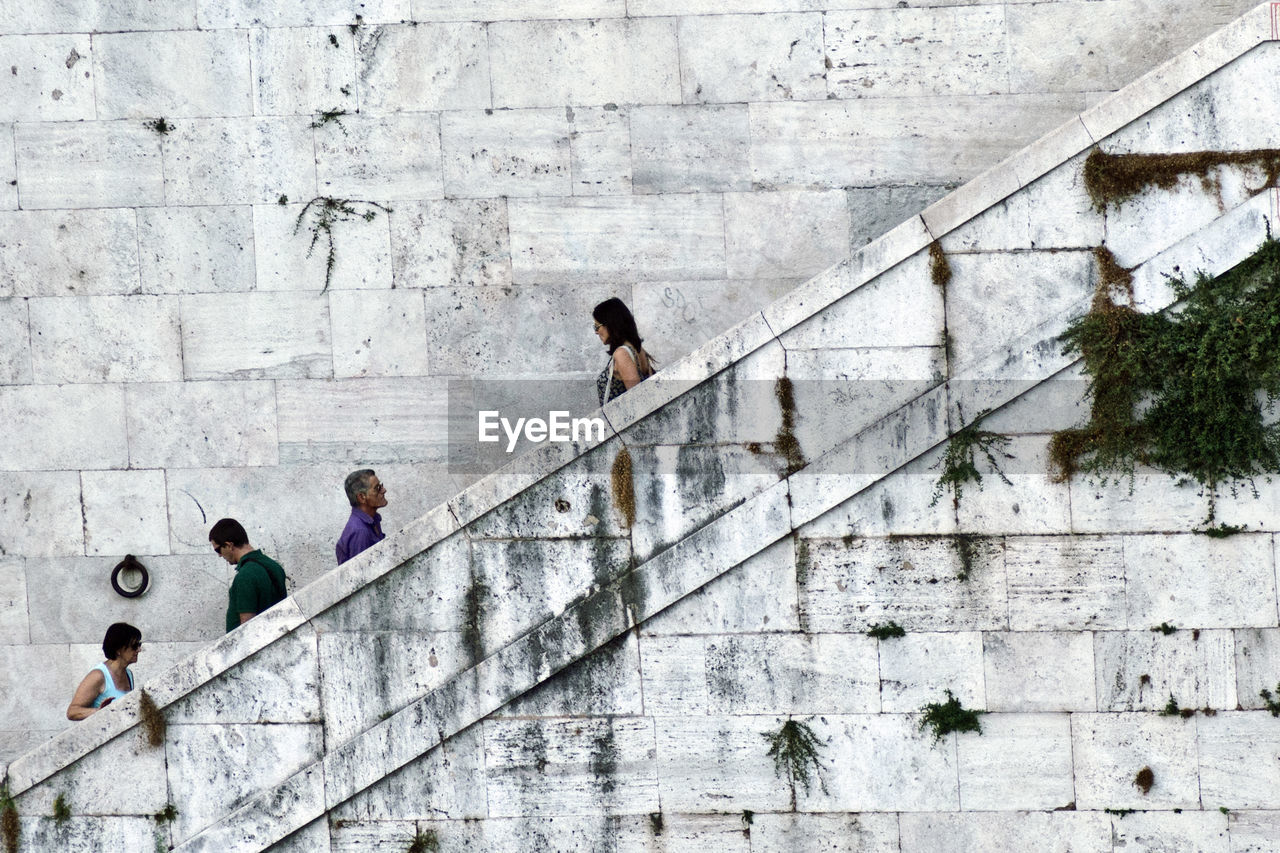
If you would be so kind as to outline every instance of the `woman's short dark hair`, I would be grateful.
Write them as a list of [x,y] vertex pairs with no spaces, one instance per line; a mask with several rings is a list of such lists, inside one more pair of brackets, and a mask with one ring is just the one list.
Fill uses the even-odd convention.
[[595,321],[605,326],[608,332],[608,345],[610,354],[623,344],[630,344],[639,352],[642,348],[642,341],[633,316],[623,301],[614,296],[596,305],[592,313]]
[[216,522],[211,529],[209,535],[210,541],[219,545],[229,542],[232,546],[240,547],[249,543],[246,531],[240,523],[234,519],[224,518]]
[[105,632],[102,648],[106,659],[113,660],[117,658],[120,651],[136,643],[140,643],[143,635],[139,629],[127,623],[112,623]]

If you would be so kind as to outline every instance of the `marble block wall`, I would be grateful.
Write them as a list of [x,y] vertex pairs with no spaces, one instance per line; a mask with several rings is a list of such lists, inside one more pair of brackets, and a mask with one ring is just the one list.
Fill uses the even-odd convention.
[[[1206,496],[1164,473],[1140,468],[1129,485],[1052,479],[1045,460],[1052,432],[1081,423],[1088,384],[1058,340],[1067,323],[1089,307],[1101,279],[1093,249],[1105,244],[1132,273],[1134,302],[1150,312],[1174,305],[1168,274],[1193,269],[1219,275],[1251,255],[1280,211],[1280,194],[1249,167],[1228,166],[1095,209],[1083,189],[1083,158],[1095,144],[1118,154],[1274,148],[1273,129],[1255,117],[1280,113],[1276,9],[1265,5],[990,171],[605,407],[609,435],[527,454],[451,498],[357,560],[322,574],[277,607],[147,683],[168,730],[147,744],[133,695],[8,765],[25,841],[36,849],[174,848],[183,851],[509,850],[950,851],[1261,851],[1271,849],[1280,820],[1280,727],[1261,692],[1280,679],[1279,484],[1220,495],[1218,519],[1243,530],[1224,539],[1205,535]],[[993,471],[954,502],[936,486],[948,439],[985,405],[984,428],[1007,436],[1001,479]],[[819,750],[813,785],[787,779],[771,761],[765,736],[791,718],[810,726]],[[981,731],[932,738],[920,713],[949,692],[966,707],[984,711]],[[147,482],[127,491],[106,471],[84,513],[147,505]],[[944,287],[931,274],[940,248],[952,272]],[[876,638],[866,632],[892,620],[904,636]],[[74,815],[65,822],[51,816],[59,793]],[[171,823],[150,817],[173,804]],[[1186,714],[1162,713],[1171,698]]]
[[[551,3],[409,1],[268,3],[216,0],[76,4],[35,0],[0,8],[0,166],[0,403],[7,427],[0,445],[0,663],[11,674],[0,693],[0,760],[13,757],[64,726],[64,701],[95,656],[105,624],[122,618],[141,626],[149,642],[138,671],[148,677],[219,634],[228,568],[207,551],[207,526],[226,514],[245,520],[253,542],[283,560],[297,587],[331,567],[331,547],[347,513],[339,482],[352,467],[373,465],[390,487],[389,529],[417,517],[470,481],[445,466],[445,419],[450,379],[588,377],[603,362],[586,314],[605,295],[628,298],[661,361],[670,363],[1060,122],[1244,11],[1251,1],[1060,0],[1046,3],[900,4],[893,2],[591,0]],[[326,288],[326,238],[296,224],[308,202],[324,197],[360,200],[355,218],[332,225],[336,257]],[[109,570],[127,552],[151,568],[152,591],[133,601],[112,594]]]

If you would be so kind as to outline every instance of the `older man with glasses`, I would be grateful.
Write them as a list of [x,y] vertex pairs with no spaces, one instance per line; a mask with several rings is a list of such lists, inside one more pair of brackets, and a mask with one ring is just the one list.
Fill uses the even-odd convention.
[[352,508],[351,515],[335,547],[337,562],[340,565],[385,538],[381,525],[381,515],[376,511],[388,505],[385,489],[372,469],[362,469],[353,472],[345,479],[345,492]]

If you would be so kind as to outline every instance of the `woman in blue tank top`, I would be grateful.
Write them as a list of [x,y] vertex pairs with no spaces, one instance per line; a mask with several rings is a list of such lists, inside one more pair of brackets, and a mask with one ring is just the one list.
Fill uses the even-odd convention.
[[82,720],[133,689],[134,683],[132,674],[128,667],[138,660],[142,644],[142,635],[139,629],[126,623],[114,623],[107,629],[102,645],[106,660],[88,673],[77,688],[66,713],[69,720]]

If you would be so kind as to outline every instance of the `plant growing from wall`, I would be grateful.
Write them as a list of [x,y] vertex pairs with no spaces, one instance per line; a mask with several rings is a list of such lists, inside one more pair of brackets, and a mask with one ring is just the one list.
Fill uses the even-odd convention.
[[312,234],[306,257],[310,257],[322,235],[327,242],[325,284],[321,291],[328,290],[336,262],[337,252],[333,229],[338,223],[362,220],[368,222],[375,219],[379,210],[389,214],[393,210],[377,202],[320,196],[308,202],[299,213],[293,231],[295,235],[305,226]]
[[793,474],[805,466],[806,462],[799,442],[795,435],[796,415],[796,408],[793,383],[789,377],[783,376],[775,381],[775,396],[779,404],[781,415],[781,423],[774,441],[775,451],[781,454],[786,462],[786,476]]
[[636,513],[632,458],[628,449],[624,446],[615,457],[611,470],[611,489],[614,502],[628,529],[634,525]]
[[[801,446],[795,433],[796,419],[796,408],[794,392],[794,384],[789,377],[783,376],[775,381],[774,392],[780,408],[780,424],[772,443],[773,452],[782,457],[786,465],[784,476],[789,476],[807,465]],[[750,453],[758,455],[765,452],[764,443],[758,442],[748,442],[745,447]]]
[[72,814],[71,808],[64,793],[60,792],[55,797],[52,807],[52,817],[57,825],[64,823],[71,818]]
[[[1264,688],[1258,693],[1265,703],[1265,709],[1269,711],[1273,717],[1280,717],[1280,699],[1268,689]],[[1277,683],[1276,694],[1280,694],[1280,683]]]
[[[1147,464],[1203,487],[1209,503],[1206,523],[1214,521],[1216,495],[1221,485],[1252,481],[1256,476],[1280,473],[1280,424],[1268,423],[1264,415],[1280,394],[1280,244],[1269,233],[1257,252],[1220,277],[1198,276],[1193,285],[1177,278],[1169,281],[1180,303],[1178,313],[1142,314],[1133,307],[1131,284],[1104,248],[1096,252],[1102,277],[1090,311],[1070,324],[1062,339],[1066,353],[1081,356],[1090,379],[1091,419],[1084,428],[1060,431],[1051,440],[1050,455],[1056,479],[1065,481],[1080,471],[1103,482],[1127,477],[1132,485],[1135,465]],[[1118,304],[1113,297],[1117,285],[1129,295],[1129,305]]]
[[1246,531],[1246,526],[1242,525],[1232,525],[1223,523],[1213,526],[1206,527],[1196,531],[1210,538],[1227,538]]
[[139,707],[140,720],[150,746],[158,747],[163,746],[167,729],[167,723],[163,714],[147,691],[143,689],[140,696]]
[[1099,280],[1089,313],[1072,323],[1064,335],[1065,350],[1083,355],[1085,371],[1092,377],[1089,393],[1091,402],[1090,421],[1083,429],[1063,429],[1052,436],[1049,451],[1053,479],[1060,482],[1068,480],[1080,470],[1082,459],[1087,460],[1087,472],[1105,483],[1112,472],[1119,471],[1132,477],[1134,466],[1133,436],[1136,430],[1135,409],[1141,399],[1141,389],[1135,388],[1134,373],[1146,365],[1129,365],[1127,359],[1143,317],[1134,307],[1133,285],[1130,272],[1119,265],[1107,248],[1099,247],[1093,252],[1099,272]]
[[1135,775],[1134,784],[1145,796],[1149,793],[1154,784],[1155,778],[1152,770],[1149,766],[1145,766]]
[[7,780],[0,787],[0,837],[3,841],[6,853],[18,853],[21,834],[21,826],[16,804],[10,795]]
[[1214,171],[1224,166],[1233,166],[1263,172],[1262,185],[1250,191],[1255,193],[1275,185],[1280,175],[1280,149],[1261,149],[1234,152],[1208,151],[1177,153],[1109,154],[1096,147],[1085,160],[1083,174],[1085,187],[1096,209],[1101,213],[1109,204],[1118,205],[1149,188],[1172,189],[1183,176],[1198,177],[1205,190],[1219,194],[1221,187]]
[[1167,636],[1176,633],[1178,629],[1166,621],[1157,626],[1150,628],[1149,631],[1156,633],[1160,633]]
[[345,136],[350,136],[344,124],[341,120],[342,117],[348,115],[348,111],[338,108],[320,111],[317,116],[311,123],[310,127],[315,128],[322,128],[329,124],[333,124],[339,128]]
[[904,629],[892,620],[886,623],[873,625],[865,632],[869,636],[880,640],[884,640],[904,637],[906,633]]
[[166,121],[165,117],[161,117],[144,122],[144,127],[162,136],[167,135],[174,129],[174,126]]
[[435,831],[430,829],[417,829],[414,835],[410,840],[409,845],[406,849],[405,853],[438,853],[439,849],[439,843],[437,835]]
[[179,811],[172,802],[168,802],[163,809],[154,815],[153,819],[157,824],[162,825],[173,822],[179,816]]
[[929,246],[930,266],[930,274],[932,283],[941,289],[944,293],[952,278],[952,272],[947,258],[938,241],[934,240]]
[[959,533],[952,535],[951,539],[960,563],[960,568],[957,574],[957,579],[963,582],[970,579],[976,566],[978,536],[970,533]]
[[1192,717],[1196,712],[1194,708],[1181,708],[1173,694],[1170,694],[1168,701],[1158,714],[1161,716],[1179,716],[1185,719]]
[[1014,458],[1002,449],[1009,441],[1008,437],[992,432],[978,429],[978,425],[990,410],[986,410],[981,413],[969,424],[958,431],[952,436],[942,459],[938,464],[941,468],[941,473],[935,487],[930,506],[935,506],[947,490],[951,491],[953,507],[958,507],[962,497],[965,484],[974,482],[980,489],[983,477],[977,466],[978,454],[982,454],[993,471],[1005,484],[1012,484],[1000,467],[997,454],[1006,459]]
[[922,716],[919,725],[919,730],[932,729],[935,743],[939,742],[945,735],[954,732],[973,732],[981,734],[982,730],[979,717],[986,712],[972,709],[966,709],[948,688],[946,691],[947,701],[942,703],[928,703],[920,709]]
[[769,742],[768,756],[773,759],[777,776],[787,780],[790,787],[792,808],[796,809],[796,782],[800,783],[808,794],[815,776],[823,794],[827,790],[822,775],[821,752],[825,746],[807,723],[800,722],[789,717],[777,731],[762,733],[762,737]]

